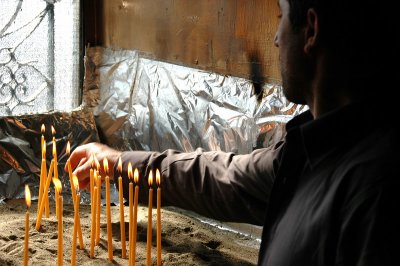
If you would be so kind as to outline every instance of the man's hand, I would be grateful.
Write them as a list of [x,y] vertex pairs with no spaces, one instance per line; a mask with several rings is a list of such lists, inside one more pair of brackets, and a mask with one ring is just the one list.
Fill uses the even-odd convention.
[[[119,158],[122,152],[118,151],[103,144],[97,143],[90,143],[78,147],[72,152],[70,158],[69,158],[73,172],[78,178],[80,188],[86,188],[90,181],[90,169],[93,162],[93,155],[96,157],[100,164],[100,174],[104,179],[105,175],[103,165],[103,159],[107,157],[109,167],[109,171],[108,175],[112,178],[114,177],[113,169]],[[64,169],[67,171],[67,164]]]

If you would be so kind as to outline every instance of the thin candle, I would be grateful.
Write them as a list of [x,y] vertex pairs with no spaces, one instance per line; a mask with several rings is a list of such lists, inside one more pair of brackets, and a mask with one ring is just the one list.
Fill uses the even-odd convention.
[[25,230],[24,249],[24,264],[22,265],[27,266],[28,264],[29,255],[28,257],[29,250],[29,210],[31,203],[31,195],[30,190],[28,185],[25,185],[25,199],[27,208],[25,220]]
[[[92,217],[91,236],[91,245],[90,254],[90,258],[94,258],[94,249],[95,245],[96,231],[96,213],[94,212],[92,212]],[[93,194],[94,192],[96,196],[97,194],[98,187],[96,185],[93,189]],[[94,197],[93,205],[97,206],[97,197]]]
[[[68,172],[70,180],[71,192],[72,194],[73,204],[75,204],[76,190],[75,192],[73,181],[72,169],[71,166],[70,161],[68,157],[67,164]],[[70,143],[68,140],[66,148],[66,155],[69,157],[70,155]]]
[[58,225],[58,265],[63,265],[63,198],[61,195],[62,185],[60,180],[59,179],[53,178],[53,180],[56,192],[56,195],[58,195],[57,205],[58,205],[57,209],[58,211],[57,215]]
[[112,261],[113,259],[113,255],[112,236],[111,213],[110,198],[110,182],[108,174],[109,167],[108,166],[108,162],[107,158],[104,158],[103,162],[103,166],[105,174],[106,190],[106,214],[107,226],[108,246],[108,252],[109,260]]
[[161,258],[161,187],[160,189],[161,182],[161,178],[160,174],[159,169],[156,169],[156,174],[157,192],[157,266],[161,266],[162,263]]
[[[42,200],[44,192],[44,188],[46,180],[47,174],[47,169],[45,156],[46,152],[46,145],[43,141],[43,139],[42,140],[42,154],[41,169],[40,176],[39,193],[38,206],[37,211],[37,215],[39,214],[39,210],[40,204]],[[43,135],[41,136],[43,137]]]
[[100,164],[96,156],[94,156],[96,166],[97,170],[97,178],[96,180],[97,184],[96,184],[98,188],[97,193],[97,199],[96,204],[97,202],[96,209],[96,238],[95,242],[97,246],[98,245],[100,244],[100,223],[101,203],[101,189],[102,185],[100,173]]
[[91,164],[90,173],[89,178],[90,176],[90,187],[91,205],[91,211],[93,212],[95,210],[95,206],[93,204],[93,200],[94,196],[93,192],[94,182],[94,170],[95,166],[94,155],[92,154],[90,158]]
[[40,204],[39,213],[37,217],[36,226],[36,230],[39,231],[41,224],[42,215],[46,202],[48,202],[48,190],[50,186],[51,177],[53,173],[54,165],[54,161],[52,160],[50,164],[50,167],[48,175],[46,179],[46,183],[44,187],[44,192],[43,196],[42,201]]
[[128,165],[128,169],[129,187],[129,265],[131,265],[135,264],[135,261],[133,257],[134,252],[133,245],[133,233],[132,235],[133,229],[133,185],[132,181],[133,177],[132,165],[129,161]]
[[121,238],[122,252],[121,256],[124,260],[126,257],[126,245],[125,230],[124,211],[123,191],[122,178],[122,163],[121,158],[119,158],[118,163],[118,171],[120,175],[118,179],[119,191],[120,212],[120,236]]
[[137,168],[135,168],[134,173],[134,181],[136,185],[135,184],[134,201],[133,220],[133,233],[132,231],[133,237],[133,254],[132,256],[134,262],[135,260],[136,253],[136,249],[137,229],[137,220],[138,214],[137,216],[138,210],[138,202],[139,188],[138,184],[139,180],[139,173]]
[[52,179],[54,186],[55,190],[55,194],[56,210],[56,215],[57,219],[59,215],[59,203],[60,197],[59,199],[60,193],[60,191],[62,187],[61,181],[58,179],[54,178]]
[[[45,130],[45,126],[43,123],[41,126],[41,134],[42,132],[41,139],[41,145],[42,149],[44,145],[45,147],[45,140],[44,136]],[[43,152],[42,154],[42,159],[43,157]]]
[[45,175],[46,177],[45,171],[47,170],[46,163],[46,157],[45,159],[46,153],[46,146],[44,136],[45,128],[44,124],[42,124],[41,129],[41,134],[42,132],[41,139],[41,152],[42,156],[41,165],[40,177],[39,188],[39,196],[38,203],[37,214],[38,214],[40,203],[42,199],[43,193],[43,189],[45,181]]
[[[67,162],[68,170],[70,181],[72,197],[73,201],[73,205],[75,206],[76,202],[76,191],[80,190],[79,189],[79,183],[77,179],[78,185],[78,190],[75,186],[73,179],[74,175],[72,174],[72,170],[70,162],[70,159],[68,158]],[[77,234],[79,239],[80,247],[80,249],[83,249],[84,247],[82,232],[81,226],[79,222],[77,230]],[[70,155],[70,143],[68,140],[67,144],[66,151],[67,156],[69,157]]]
[[78,229],[78,225],[80,224],[79,211],[80,198],[79,189],[79,185],[77,177],[74,174],[73,179],[73,188],[76,192],[76,196],[74,206],[74,222],[72,238],[72,244],[71,261],[71,265],[75,266],[76,264],[76,244]]
[[56,142],[55,136],[56,132],[53,126],[51,126],[52,133],[53,137],[53,157],[55,166],[54,169],[54,177],[58,179],[59,178],[58,173],[58,161],[57,157]]
[[60,195],[59,198],[59,208],[58,227],[59,234],[58,237],[58,265],[61,266],[63,265],[63,196]]
[[148,217],[147,236],[147,248],[146,265],[149,266],[151,265],[151,254],[152,234],[152,205],[153,191],[152,187],[153,181],[153,174],[152,170],[150,170],[148,180],[149,189],[148,206]]

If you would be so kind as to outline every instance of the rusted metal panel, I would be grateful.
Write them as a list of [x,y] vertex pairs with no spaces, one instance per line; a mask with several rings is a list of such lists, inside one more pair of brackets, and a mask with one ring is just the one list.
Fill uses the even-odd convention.
[[139,50],[156,59],[224,74],[232,75],[251,79],[261,84],[267,81],[276,81],[280,79],[277,50],[273,45],[273,40],[278,21],[277,17],[278,9],[276,0],[131,0],[99,0],[96,6],[102,9],[93,12],[101,17],[97,19],[96,36],[98,44],[108,47]]

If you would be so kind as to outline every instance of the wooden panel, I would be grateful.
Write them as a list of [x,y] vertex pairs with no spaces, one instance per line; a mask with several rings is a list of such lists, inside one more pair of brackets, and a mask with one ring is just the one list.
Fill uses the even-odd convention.
[[273,45],[274,34],[278,23],[277,18],[278,9],[277,0],[119,0],[99,0],[97,6],[97,14],[101,14],[101,19],[97,19],[101,25],[96,28],[96,43],[108,47],[139,50],[156,59],[206,70],[219,73],[248,78],[260,84],[269,81],[276,81],[280,79],[277,49]]

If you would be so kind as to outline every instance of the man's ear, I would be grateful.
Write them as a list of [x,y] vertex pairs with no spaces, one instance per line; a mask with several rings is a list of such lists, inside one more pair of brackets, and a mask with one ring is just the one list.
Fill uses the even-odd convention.
[[319,29],[319,23],[320,23],[319,19],[318,14],[314,8],[310,8],[307,12],[307,21],[304,34],[305,34],[305,38],[304,51],[306,54],[310,54],[317,44],[319,37],[320,34]]

